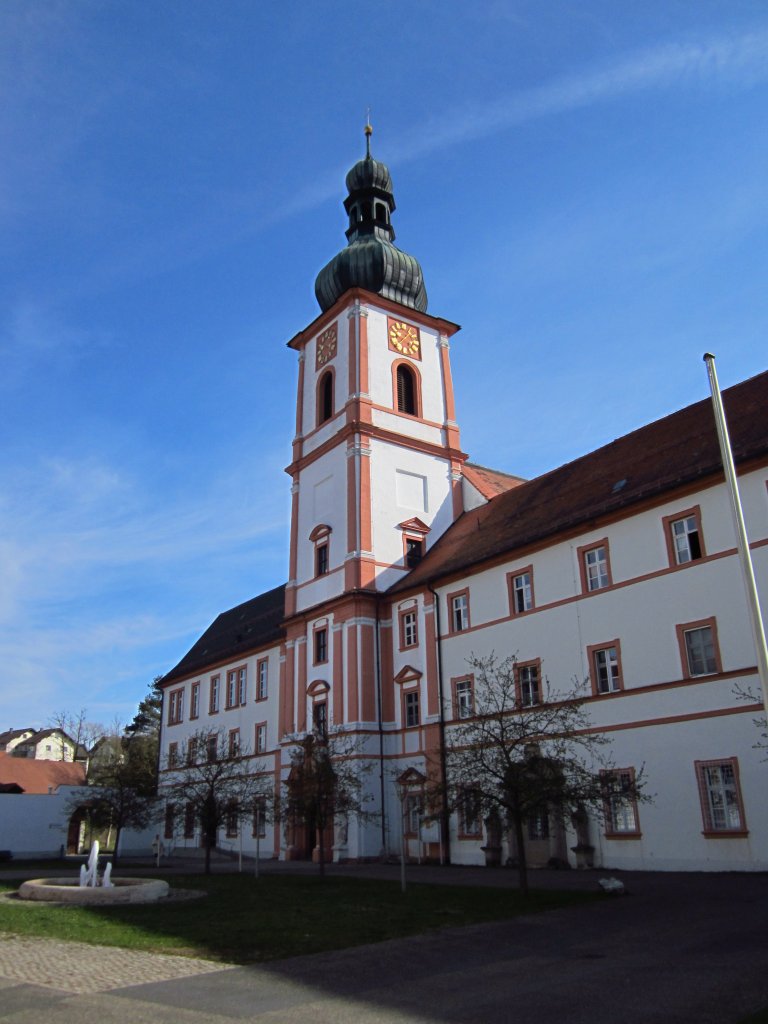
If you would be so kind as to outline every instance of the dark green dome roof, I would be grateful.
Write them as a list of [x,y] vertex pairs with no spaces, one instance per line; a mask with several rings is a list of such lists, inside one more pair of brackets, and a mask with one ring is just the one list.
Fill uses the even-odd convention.
[[373,188],[392,193],[392,181],[388,167],[383,163],[374,159],[369,155],[356,163],[346,176],[346,186],[349,193],[366,190]]
[[422,312],[427,310],[427,297],[421,267],[416,259],[393,245],[395,234],[391,224],[391,215],[395,208],[391,176],[385,164],[372,158],[370,152],[370,126],[366,126],[367,150],[365,158],[357,162],[345,177],[348,195],[344,203],[349,219],[349,226],[346,232],[348,243],[318,274],[315,284],[316,297],[322,310],[329,309],[349,288],[360,287]]

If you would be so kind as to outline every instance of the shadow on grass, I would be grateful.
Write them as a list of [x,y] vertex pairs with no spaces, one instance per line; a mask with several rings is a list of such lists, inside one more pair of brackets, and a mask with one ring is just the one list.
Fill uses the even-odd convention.
[[395,882],[344,877],[328,878],[264,875],[258,879],[240,874],[211,875],[168,876],[173,889],[206,891],[207,898],[140,905],[80,908],[6,901],[0,908],[0,930],[160,952],[190,955],[240,964],[255,963],[373,943],[450,927],[504,920],[516,916],[594,900],[592,893],[537,891],[524,901],[516,890],[433,885],[411,885],[404,895]]

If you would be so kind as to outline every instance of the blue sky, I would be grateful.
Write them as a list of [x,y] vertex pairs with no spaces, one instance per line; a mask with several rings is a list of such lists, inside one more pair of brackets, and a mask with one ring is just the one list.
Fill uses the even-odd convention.
[[128,720],[155,675],[170,669],[218,612],[286,580],[290,454],[297,366],[285,342],[315,317],[314,275],[344,243],[343,174],[364,151],[362,125],[370,105],[374,154],[389,164],[395,185],[397,243],[423,263],[431,312],[463,324],[451,351],[463,445],[474,461],[526,476],[542,473],[708,393],[702,353],[715,351],[723,387],[766,369],[768,325],[768,7],[762,2],[486,2],[327,3],[184,0],[4,0],[0,6],[0,233],[0,403],[0,728],[45,723],[53,712],[86,708],[92,721]]

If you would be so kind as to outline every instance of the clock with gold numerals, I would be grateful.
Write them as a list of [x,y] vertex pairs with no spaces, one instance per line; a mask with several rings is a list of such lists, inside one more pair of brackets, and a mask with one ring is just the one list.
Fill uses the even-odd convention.
[[417,359],[421,359],[420,336],[418,328],[413,325],[388,317],[388,327],[389,349]]
[[334,323],[319,335],[316,345],[316,369],[319,369],[335,357],[337,350],[337,325]]

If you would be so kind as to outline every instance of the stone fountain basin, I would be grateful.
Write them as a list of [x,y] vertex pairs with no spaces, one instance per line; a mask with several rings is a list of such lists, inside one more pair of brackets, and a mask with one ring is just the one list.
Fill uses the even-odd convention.
[[153,902],[167,896],[169,892],[169,886],[167,882],[158,879],[114,878],[110,887],[80,886],[78,879],[66,878],[41,878],[23,882],[18,891],[19,897],[24,900],[65,903],[83,905],[100,905]]

